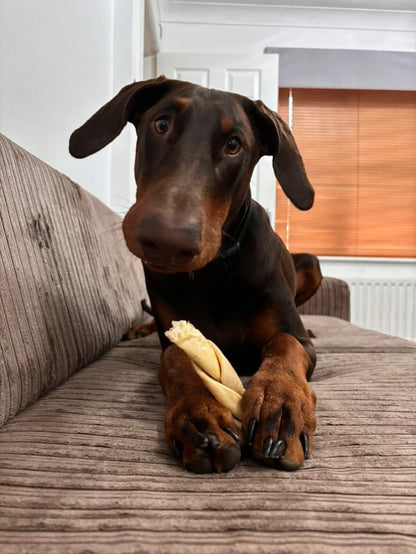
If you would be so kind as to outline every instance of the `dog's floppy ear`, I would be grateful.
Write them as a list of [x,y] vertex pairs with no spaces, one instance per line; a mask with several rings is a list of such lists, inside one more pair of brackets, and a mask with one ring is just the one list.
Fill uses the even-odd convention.
[[255,123],[258,136],[262,146],[262,154],[273,156],[273,166],[275,175],[284,192],[296,207],[302,210],[307,210],[312,207],[314,199],[314,191],[308,179],[301,156],[299,152],[294,138],[288,126],[278,114],[267,107],[260,100],[253,103],[255,107]]
[[183,82],[170,80],[163,76],[154,79],[133,83],[122,88],[117,95],[100,109],[85,123],[71,134],[69,145],[69,151],[75,158],[81,158],[91,155],[104,147],[118,136],[128,121],[132,121],[131,116],[135,115],[135,121],[139,114],[143,113],[153,105],[168,92],[176,86],[185,85]]

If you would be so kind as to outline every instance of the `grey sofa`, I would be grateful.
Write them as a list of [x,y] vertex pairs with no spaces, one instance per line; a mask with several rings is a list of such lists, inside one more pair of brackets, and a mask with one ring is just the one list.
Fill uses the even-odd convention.
[[34,553],[182,553],[416,553],[416,344],[352,326],[349,322],[348,288],[343,282],[327,278],[318,294],[303,307],[305,325],[314,332],[319,361],[311,384],[317,394],[318,423],[314,453],[299,472],[287,473],[265,468],[246,458],[230,474],[196,475],[184,472],[167,447],[163,433],[164,401],[157,380],[159,349],[156,335],[128,342],[119,342],[132,321],[142,318],[140,300],[146,296],[141,263],[127,252],[121,233],[120,218],[73,182],[0,135],[0,499],[0,550],[1,554]]

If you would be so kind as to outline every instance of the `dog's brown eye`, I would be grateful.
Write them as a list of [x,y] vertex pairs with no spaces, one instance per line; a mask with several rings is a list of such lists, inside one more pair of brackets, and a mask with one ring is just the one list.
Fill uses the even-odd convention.
[[237,154],[240,150],[242,145],[241,144],[241,140],[237,137],[231,137],[227,142],[225,150],[227,154],[232,155],[233,155]]
[[166,133],[170,127],[170,123],[168,118],[166,117],[161,117],[154,121],[154,127],[157,133],[162,134]]

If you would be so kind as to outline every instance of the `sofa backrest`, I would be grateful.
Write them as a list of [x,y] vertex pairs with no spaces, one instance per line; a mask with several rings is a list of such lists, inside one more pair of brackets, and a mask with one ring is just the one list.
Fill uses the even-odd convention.
[[302,305],[298,309],[299,313],[303,315],[323,315],[335,317],[350,321],[350,290],[348,284],[343,280],[331,277],[323,277],[322,283],[316,293]]
[[121,231],[121,218],[69,179],[13,143],[0,134],[0,425],[41,396],[64,381],[75,372],[99,357],[118,342],[133,320],[141,320],[142,314],[140,302],[146,295],[141,262],[127,251]]

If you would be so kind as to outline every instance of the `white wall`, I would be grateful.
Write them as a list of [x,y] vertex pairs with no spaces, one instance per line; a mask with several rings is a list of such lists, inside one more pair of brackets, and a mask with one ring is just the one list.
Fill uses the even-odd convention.
[[131,187],[129,174],[117,172],[118,159],[114,149],[108,148],[85,160],[75,160],[68,154],[68,140],[72,131],[82,123],[125,84],[140,76],[142,69],[142,59],[138,50],[140,30],[142,0],[73,0],[69,1],[51,0],[3,0],[0,4],[0,131],[31,152],[67,175],[108,204],[114,199],[118,191],[113,189],[120,183],[120,196],[128,196]]

